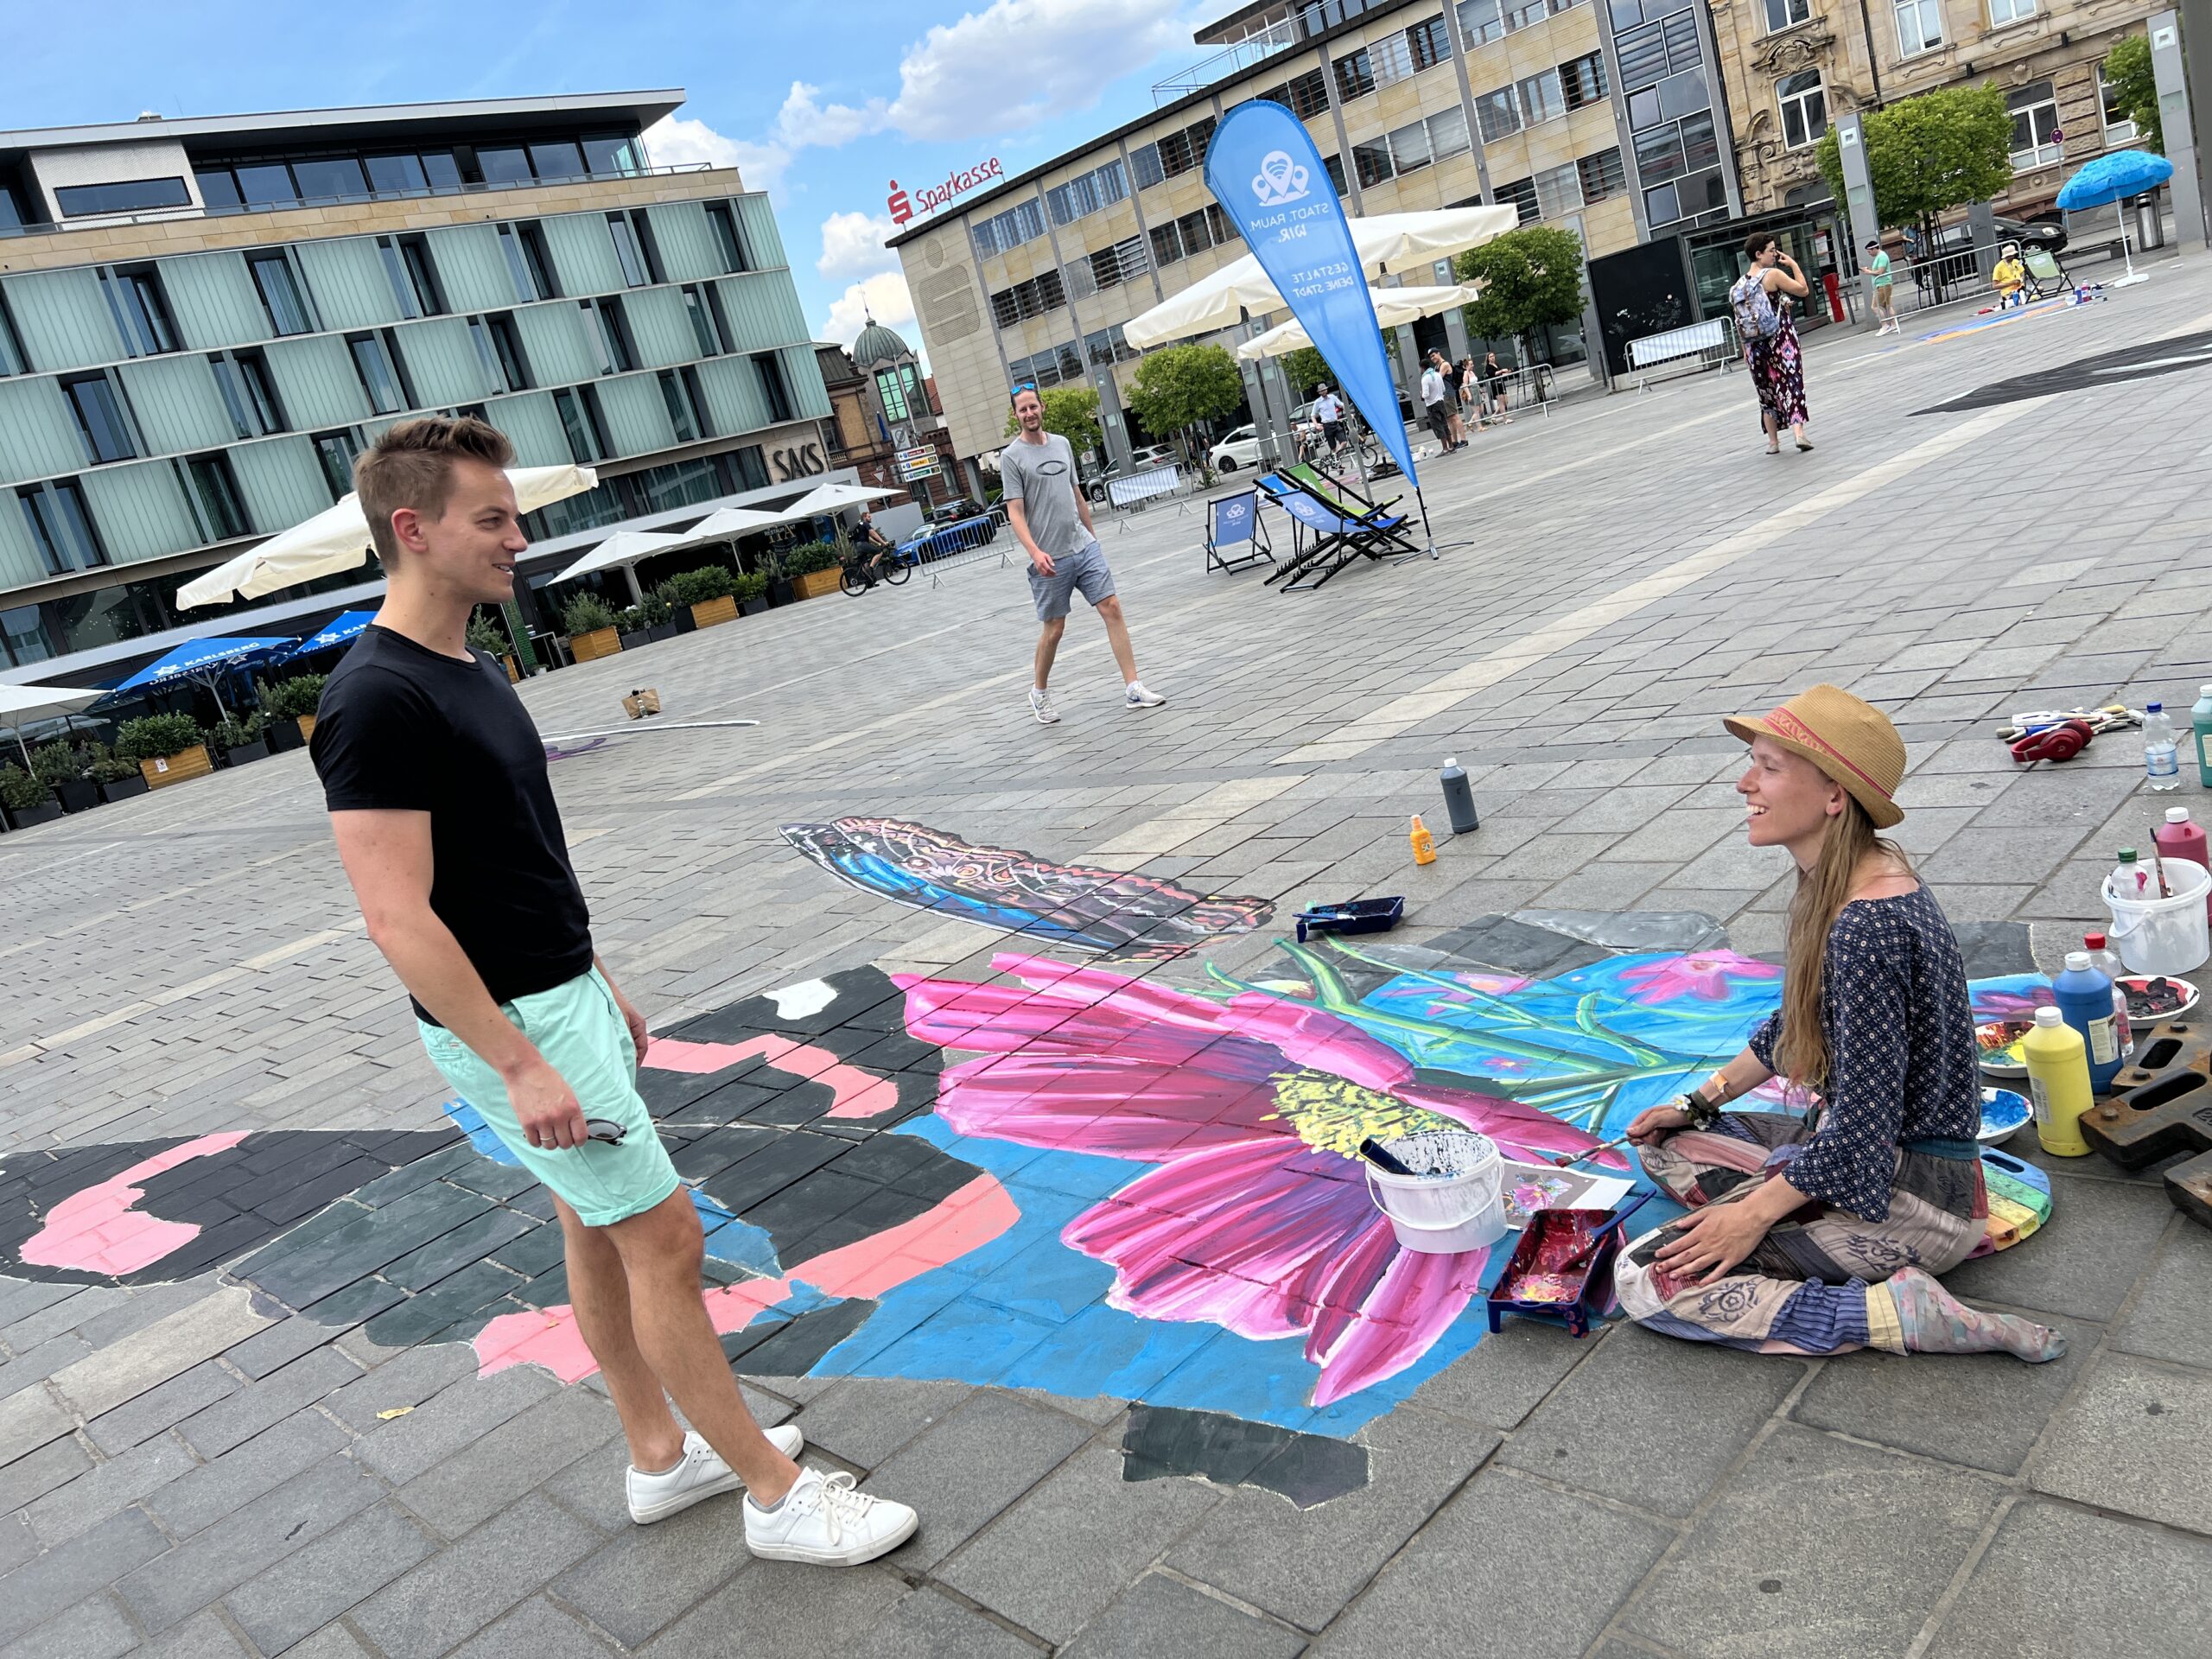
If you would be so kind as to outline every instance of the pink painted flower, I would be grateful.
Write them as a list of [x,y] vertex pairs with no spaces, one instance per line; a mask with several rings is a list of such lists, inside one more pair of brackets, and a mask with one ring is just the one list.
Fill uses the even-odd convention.
[[1666,956],[1622,969],[1618,976],[1642,1004],[1664,1004],[1689,995],[1710,1001],[1723,1001],[1730,998],[1732,980],[1775,982],[1783,978],[1783,969],[1779,966],[1736,954],[1732,950],[1720,950],[1676,956]]
[[907,1027],[914,1038],[977,1055],[944,1072],[938,1113],[960,1134],[1121,1158],[1156,1166],[1071,1222],[1063,1242],[1114,1267],[1113,1306],[1150,1319],[1209,1321],[1255,1340],[1303,1336],[1305,1357],[1320,1369],[1313,1403],[1323,1406],[1411,1365],[1478,1292],[1487,1251],[1433,1255],[1404,1251],[1369,1197],[1356,1148],[1363,1138],[1461,1126],[1487,1134],[1508,1157],[1540,1160],[1592,1147],[1594,1138],[1532,1108],[1474,1092],[1419,1084],[1408,1059],[1326,1010],[1249,992],[1217,1003],[1102,967],[1073,967],[1045,958],[999,956],[993,965],[1011,982],[982,984],[905,977]]

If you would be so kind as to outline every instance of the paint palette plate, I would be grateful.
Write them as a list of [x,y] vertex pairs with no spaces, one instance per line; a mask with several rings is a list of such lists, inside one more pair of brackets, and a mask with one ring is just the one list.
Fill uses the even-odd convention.
[[2192,1011],[2201,999],[2194,983],[2174,976],[2123,976],[2115,982],[2126,994],[2131,1026],[2145,1027],[2157,1021],[2177,1018]]
[[2032,1111],[2028,1098],[2014,1090],[1987,1088],[1981,1090],[1981,1117],[1976,1140],[1985,1145],[1997,1145],[2011,1138],[2030,1122]]
[[2028,1069],[2019,1046],[2021,1039],[2034,1028],[2033,1020],[1999,1020],[1976,1024],[1975,1036],[1980,1052],[1980,1063],[1984,1072],[2000,1077],[2025,1077]]

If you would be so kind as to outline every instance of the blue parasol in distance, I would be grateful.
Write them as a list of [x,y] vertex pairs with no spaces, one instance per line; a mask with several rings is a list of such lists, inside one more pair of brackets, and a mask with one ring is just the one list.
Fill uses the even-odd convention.
[[[2107,153],[2087,163],[2062,188],[2056,202],[2062,211],[2078,211],[2108,205],[2115,205],[2157,188],[2171,178],[2175,168],[2169,159],[2139,149],[2126,149]],[[2126,285],[2146,279],[2133,271],[2123,213],[2120,214],[2124,259],[2127,264],[2127,275],[2110,285]]]

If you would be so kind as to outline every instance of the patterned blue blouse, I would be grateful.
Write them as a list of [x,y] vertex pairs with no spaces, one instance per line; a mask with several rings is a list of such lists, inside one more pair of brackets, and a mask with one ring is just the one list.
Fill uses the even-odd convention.
[[[1955,938],[1936,900],[1923,885],[1910,894],[1847,903],[1831,928],[1825,950],[1822,1021],[1829,1052],[1829,1074],[1815,1130],[1786,1171],[1798,1190],[1872,1222],[1887,1218],[1898,1147],[1919,1140],[1973,1141],[1980,1124],[1980,1084],[1968,986]],[[1771,1071],[1782,1015],[1778,1008],[1749,1038],[1751,1051]]]

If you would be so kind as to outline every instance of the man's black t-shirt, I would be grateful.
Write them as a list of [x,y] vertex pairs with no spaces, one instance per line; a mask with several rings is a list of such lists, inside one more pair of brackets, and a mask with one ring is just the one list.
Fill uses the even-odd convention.
[[551,988],[588,972],[593,958],[587,907],[567,852],[538,733],[501,670],[487,654],[474,651],[467,662],[442,655],[397,633],[372,624],[348,651],[323,690],[310,749],[330,810],[407,810],[429,812],[435,855],[431,909],[449,928],[496,1002]]

